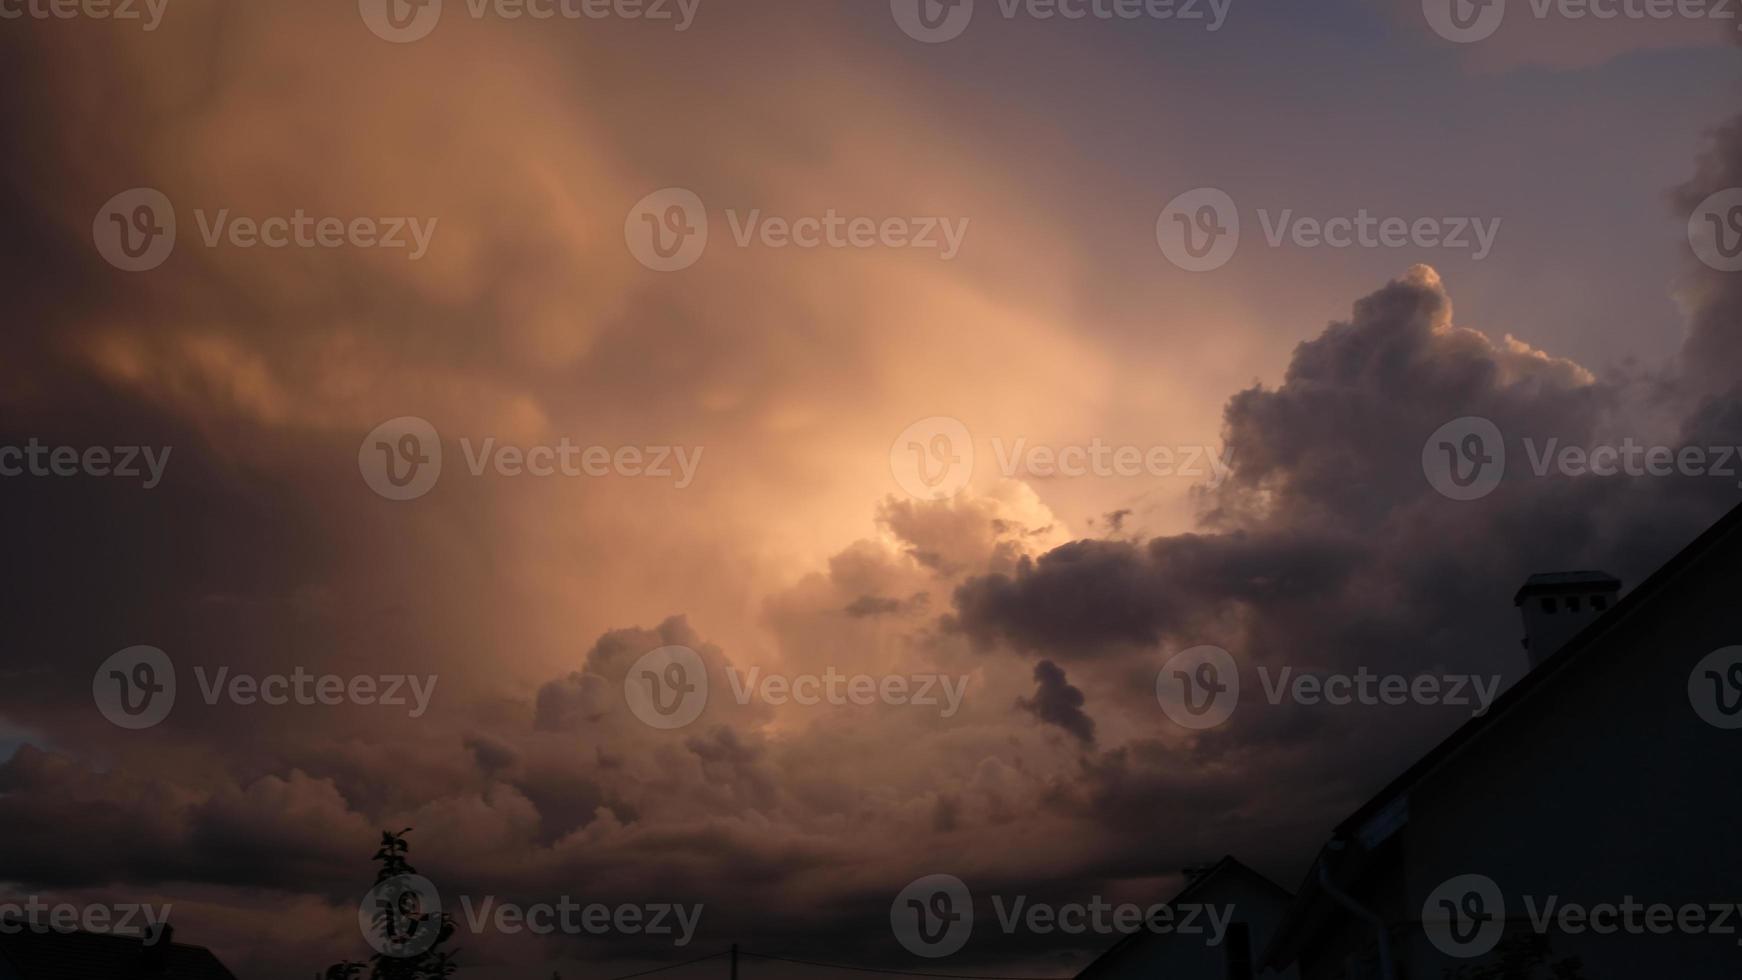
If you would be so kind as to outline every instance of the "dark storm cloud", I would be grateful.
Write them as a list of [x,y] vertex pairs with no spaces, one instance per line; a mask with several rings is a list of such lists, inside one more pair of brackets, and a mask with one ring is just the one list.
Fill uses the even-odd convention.
[[545,683],[537,691],[534,724],[537,729],[555,731],[568,729],[584,722],[595,721],[604,716],[611,694],[608,683],[601,677],[577,671]]
[[995,574],[972,579],[955,591],[956,625],[982,644],[1003,638],[1024,649],[1051,652],[1064,657],[1087,656],[1112,648],[1151,645],[1194,624],[1215,604],[1308,599],[1327,590],[1340,577],[1351,556],[1348,547],[1299,535],[1236,533],[1222,536],[1185,535],[1137,544],[1122,541],[1082,540],[1057,548],[1033,560],[1023,559],[1012,574]]
[[1065,671],[1049,660],[1042,660],[1034,669],[1036,688],[1034,696],[1018,699],[1017,706],[1047,724],[1057,726],[1087,745],[1093,745],[1095,741],[1095,722],[1084,711],[1085,697],[1081,691],[1067,682]]
[[546,847],[594,820],[601,805],[605,803],[605,795],[597,782],[560,766],[547,766],[514,781],[514,785],[537,810],[540,828],[535,840]]
[[1246,526],[1257,521],[1288,528],[1360,531],[1433,495],[1418,465],[1422,443],[1439,425],[1463,414],[1491,418],[1504,433],[1587,433],[1615,397],[1611,387],[1592,383],[1578,366],[1508,343],[1494,344],[1481,334],[1454,326],[1449,298],[1433,271],[1420,268],[1355,303],[1352,319],[1329,325],[1319,337],[1298,345],[1279,387],[1255,386],[1232,397],[1224,412],[1225,440],[1236,466],[1219,501],[1218,518]]
[[[983,645],[999,642],[1065,659],[1209,643],[1226,646],[1246,661],[1414,670],[1441,664],[1514,673],[1521,667],[1510,592],[1530,571],[1606,566],[1634,582],[1738,499],[1727,481],[1698,478],[1579,480],[1534,475],[1521,439],[1583,445],[1630,431],[1619,413],[1640,388],[1660,398],[1664,387],[1596,377],[1509,340],[1499,345],[1453,324],[1448,296],[1432,271],[1419,269],[1355,304],[1353,317],[1298,347],[1280,386],[1241,391],[1226,406],[1224,434],[1236,468],[1208,511],[1205,532],[1133,542],[1082,539],[1020,564],[1013,573],[974,577],[956,589],[954,625]],[[1506,434],[1510,454],[1505,483],[1488,498],[1463,503],[1440,496],[1427,481],[1420,462],[1423,443],[1439,425],[1466,414],[1490,418]],[[1709,402],[1696,416],[1719,426],[1709,437],[1734,444],[1742,431]]]
[[[1692,438],[1705,439],[1707,431],[1720,435],[1736,431],[1737,415],[1742,406],[1736,395],[1739,384],[1737,366],[1742,363],[1742,283],[1737,275],[1690,265],[1691,279],[1687,286],[1696,304],[1680,365],[1681,377],[1701,403],[1689,420]],[[1677,214],[1688,215],[1711,194],[1742,185],[1742,116],[1715,130],[1692,178],[1670,196]]]
[[656,629],[614,629],[600,637],[586,655],[584,668],[546,682],[539,687],[536,696],[535,728],[545,731],[574,730],[600,721],[613,712],[621,712],[621,692],[625,677],[632,663],[641,656],[662,647],[678,646],[696,649],[717,678],[725,659],[718,649],[701,641],[682,615],[666,618]]
[[493,775],[502,770],[512,767],[519,759],[518,753],[506,743],[487,735],[477,734],[465,737],[462,744],[471,752],[481,771],[487,775]]
[[155,776],[91,772],[79,760],[25,746],[0,768],[0,823],[14,831],[0,842],[0,861],[10,879],[54,887],[107,883],[146,885],[166,879],[315,890],[340,886],[351,849],[369,825],[352,812],[331,782],[293,771],[284,777],[266,776],[242,786],[227,783],[205,792]]

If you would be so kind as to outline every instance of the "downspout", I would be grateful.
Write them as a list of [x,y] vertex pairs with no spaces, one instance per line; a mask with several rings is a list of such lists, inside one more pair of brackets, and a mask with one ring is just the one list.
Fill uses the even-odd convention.
[[[1376,932],[1379,955],[1381,980],[1396,980],[1389,932],[1382,918],[1375,912],[1365,907],[1333,883],[1330,876],[1328,863],[1322,856],[1318,863],[1317,879],[1320,885],[1331,898],[1358,918],[1372,925]],[[1340,850],[1346,845],[1341,841],[1332,841],[1327,849],[1334,852]]]

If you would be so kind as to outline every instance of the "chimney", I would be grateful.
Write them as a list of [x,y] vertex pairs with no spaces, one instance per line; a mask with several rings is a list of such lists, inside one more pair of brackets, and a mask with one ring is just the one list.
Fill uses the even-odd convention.
[[1600,570],[1532,574],[1514,596],[1514,604],[1520,608],[1525,635],[1524,642],[1529,666],[1532,670],[1617,602],[1621,584],[1617,578]]

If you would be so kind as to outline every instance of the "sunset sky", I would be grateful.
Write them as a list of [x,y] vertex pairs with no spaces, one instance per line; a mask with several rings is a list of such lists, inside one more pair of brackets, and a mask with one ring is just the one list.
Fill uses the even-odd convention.
[[[955,874],[980,894],[1154,902],[1179,889],[1182,868],[1231,853],[1292,888],[1330,828],[1471,713],[1459,708],[1254,705],[1212,731],[1175,725],[1157,702],[1156,674],[1175,652],[1211,644],[1250,668],[1517,676],[1525,667],[1512,593],[1530,572],[1602,567],[1632,585],[1738,501],[1742,477],[1535,474],[1526,445],[1742,445],[1742,274],[1703,260],[1689,238],[1713,196],[1742,185],[1738,19],[1574,20],[1513,0],[1504,25],[1479,42],[1448,41],[1415,0],[1232,0],[1203,18],[1043,18],[982,0],[960,36],[932,43],[910,36],[912,0],[698,0],[686,25],[632,16],[513,18],[481,0],[447,0],[425,37],[389,39],[376,0],[172,0],[136,21],[42,14],[50,0],[1,0],[0,61],[0,261],[9,342],[0,361],[0,447],[147,447],[161,477],[0,475],[9,579],[0,618],[0,895],[172,904],[178,940],[210,946],[240,977],[280,980],[369,955],[356,919],[380,831],[411,827],[412,863],[449,894],[527,902],[701,903],[706,911],[686,948],[648,935],[462,935],[459,978],[603,978],[727,947],[901,968],[1068,976],[1111,939],[983,932],[948,961],[916,959],[890,934],[890,902],[916,877]],[[200,679],[229,675],[415,676],[433,683],[426,705],[206,703]],[[729,678],[759,674],[960,680],[960,705],[739,703]],[[1490,419],[1507,440],[1506,479],[1480,499],[1450,500],[1424,471],[1424,441],[1464,417]],[[92,703],[110,656],[145,644],[175,664],[176,706],[162,723],[129,731]],[[679,729],[645,724],[624,695],[645,653],[693,649],[712,683],[704,710]],[[1207,187],[1235,202],[1240,244],[1223,265],[1192,272],[1164,249],[1172,201]],[[1468,241],[1313,247],[1278,222],[1358,218],[1468,227]],[[440,480],[403,501],[370,478],[377,434],[395,455],[408,417],[440,435]],[[1020,452],[1161,447],[1203,471],[1051,473]],[[104,236],[129,232],[139,188],[174,207],[173,252],[149,269],[124,269]],[[660,230],[679,199],[706,211],[706,249],[685,268],[654,269],[637,229]],[[613,461],[594,474],[536,476],[477,455],[497,448],[602,447]],[[879,229],[865,246],[783,247],[754,222],[835,216]],[[228,222],[336,218],[334,245],[254,246]],[[902,461],[962,443],[973,461],[941,500]]]

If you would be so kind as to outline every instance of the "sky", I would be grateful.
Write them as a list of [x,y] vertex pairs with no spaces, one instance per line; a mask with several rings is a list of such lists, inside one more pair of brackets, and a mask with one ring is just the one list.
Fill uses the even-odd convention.
[[[1265,704],[1257,670],[1515,678],[1525,669],[1512,593],[1531,572],[1602,567],[1633,585],[1737,502],[1716,451],[1739,444],[1742,281],[1724,249],[1742,234],[1736,19],[1587,19],[1516,0],[1480,40],[1446,37],[1427,4],[1344,0],[1095,6],[1075,20],[1010,0],[775,3],[597,4],[535,19],[513,3],[0,0],[0,280],[10,307],[0,374],[0,507],[11,568],[0,623],[0,893],[88,907],[172,905],[178,940],[210,946],[241,977],[297,977],[370,953],[356,917],[382,831],[410,828],[411,859],[453,912],[465,902],[702,905],[687,944],[634,928],[541,936],[466,929],[457,977],[607,977],[728,947],[897,968],[1068,976],[1112,938],[982,927],[946,960],[916,956],[890,928],[890,904],[914,880],[951,874],[984,896],[1153,903],[1179,889],[1183,869],[1230,853],[1292,888],[1330,828],[1472,713],[1468,706]],[[1207,645],[1229,652],[1251,685],[1236,716],[1208,729],[1179,725],[1156,690],[1169,658]],[[1710,449],[1705,470],[1600,474],[1555,463],[1553,446]],[[1462,483],[1469,434],[1494,432],[1507,456],[1494,485]],[[791,690],[861,677],[879,693],[794,704]],[[128,689],[174,676],[173,708],[142,718]],[[708,690],[681,725],[665,699],[701,675]],[[345,693],[262,702],[272,679]]]

